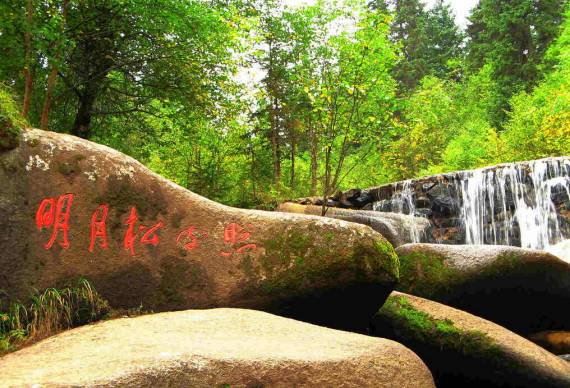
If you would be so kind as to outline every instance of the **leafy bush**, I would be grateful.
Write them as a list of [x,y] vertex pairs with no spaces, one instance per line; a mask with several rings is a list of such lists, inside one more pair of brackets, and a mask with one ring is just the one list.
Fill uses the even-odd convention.
[[14,148],[17,144],[17,140],[22,128],[26,126],[26,122],[20,114],[16,104],[11,95],[8,87],[0,83],[0,150]]

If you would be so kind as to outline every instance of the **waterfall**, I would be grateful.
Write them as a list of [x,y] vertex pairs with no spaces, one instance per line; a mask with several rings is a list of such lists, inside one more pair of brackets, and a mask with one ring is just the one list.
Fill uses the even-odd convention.
[[490,168],[464,172],[459,184],[461,190],[462,214],[467,244],[484,244],[519,245],[524,248],[545,249],[569,237],[564,232],[559,221],[557,211],[552,196],[557,191],[563,191],[570,198],[570,160],[562,158],[552,158],[523,163],[501,165]]
[[411,241],[415,243],[421,242],[423,238],[422,232],[416,222],[414,222],[414,217],[418,216],[416,209],[411,179],[406,181],[400,182],[401,186],[390,200],[376,202],[373,206],[373,210],[378,211],[388,211],[403,214],[410,215],[409,225],[410,237]]
[[[508,245],[547,250],[558,244],[557,249],[568,250],[570,235],[570,157],[557,157],[525,162],[504,164],[475,170],[457,172],[395,183],[372,189],[378,199],[373,205],[373,210],[400,213],[428,218],[433,227],[431,236],[422,235],[415,226],[409,229],[414,242],[426,241],[455,244],[481,244]],[[412,222],[418,219],[411,217]]]

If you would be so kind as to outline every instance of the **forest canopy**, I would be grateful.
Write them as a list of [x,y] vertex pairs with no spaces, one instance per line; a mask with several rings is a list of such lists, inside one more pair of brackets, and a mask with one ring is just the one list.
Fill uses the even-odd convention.
[[340,189],[369,186],[436,173],[479,167],[496,163],[570,154],[570,4],[563,0],[481,0],[470,12],[466,30],[459,27],[448,1],[438,0],[430,9],[421,0],[317,0],[308,5],[289,7],[273,0],[0,0],[0,126],[8,127],[6,116],[19,124],[68,133],[102,143],[133,156],[153,170],[199,194],[234,206],[270,208],[285,198],[331,194]]

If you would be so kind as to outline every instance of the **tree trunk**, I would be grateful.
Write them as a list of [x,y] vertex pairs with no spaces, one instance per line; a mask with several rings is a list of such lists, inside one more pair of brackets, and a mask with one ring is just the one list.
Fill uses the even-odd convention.
[[270,115],[271,135],[272,153],[273,161],[274,183],[277,184],[280,182],[281,176],[281,157],[278,126],[277,121],[276,113],[277,107],[277,103],[276,99],[273,99]]
[[93,108],[96,98],[97,91],[94,86],[89,86],[82,95],[79,101],[79,108],[77,112],[71,132],[74,135],[85,139],[89,138],[91,134],[90,127],[93,112]]
[[309,122],[309,134],[310,146],[311,168],[311,180],[310,195],[315,196],[317,192],[318,170],[318,140],[315,132],[315,128],[313,127],[311,122]]
[[325,151],[325,175],[323,185],[323,198],[322,196],[323,201],[321,209],[321,216],[325,216],[327,211],[327,201],[329,193],[330,188],[331,166],[331,158],[332,146],[327,145]]
[[255,158],[255,154],[253,145],[252,144],[250,148],[251,162],[250,172],[251,176],[252,188],[253,201],[256,202],[257,200],[256,182],[255,165],[256,163]]
[[57,67],[53,64],[51,70],[48,76],[46,93],[44,99],[43,107],[40,120],[40,129],[44,130],[48,130],[49,115],[53,90],[55,86],[57,74]]
[[[49,116],[53,91],[56,83],[58,70],[57,66],[57,62],[61,59],[62,55],[61,49],[62,51],[63,42],[60,42],[56,48],[55,63],[50,64],[51,69],[47,81],[47,85],[46,94],[44,100],[42,112],[40,122],[40,129],[44,130],[48,130]],[[67,8],[69,0],[64,0],[62,6],[62,18],[63,22],[61,30],[64,31],[67,18]]]
[[27,119],[29,114],[33,84],[33,78],[31,69],[32,63],[31,59],[32,55],[31,39],[31,35],[33,16],[33,4],[32,0],[28,0],[26,10],[26,30],[24,34],[24,47],[25,63],[23,72],[25,80],[24,87],[23,107],[22,112],[22,116]]
[[296,144],[296,140],[294,136],[292,136],[291,139],[291,154],[290,152],[291,163],[290,185],[291,188],[294,188],[295,184],[295,158]]
[[276,77],[274,71],[274,49],[273,40],[268,41],[269,58],[268,73],[266,83],[270,100],[269,113],[270,137],[272,148],[273,170],[273,180],[276,185],[280,182],[281,174],[281,160],[280,147],[277,112],[278,108]]

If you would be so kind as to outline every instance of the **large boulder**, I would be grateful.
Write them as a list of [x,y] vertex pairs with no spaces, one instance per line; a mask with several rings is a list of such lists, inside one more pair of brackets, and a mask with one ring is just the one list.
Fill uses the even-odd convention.
[[[363,327],[392,289],[398,277],[398,261],[392,246],[380,235],[368,227],[325,218],[230,208],[203,198],[153,173],[135,160],[107,147],[68,135],[36,130],[24,131],[17,149],[0,153],[0,278],[0,287],[14,297],[25,298],[32,288],[41,289],[54,286],[80,276],[86,277],[113,307],[130,308],[139,306],[156,311],[219,307],[242,307],[266,310],[325,325],[340,327],[355,325]],[[368,298],[373,293],[379,298]]]
[[213,309],[165,313],[109,321],[68,331],[2,358],[0,364],[0,374],[3,386],[53,386],[174,387],[296,387],[434,387],[431,374],[418,356],[404,346],[393,341],[324,328],[253,310],[227,309]]
[[397,248],[401,266],[400,270],[401,282],[397,288],[401,291],[441,302],[491,320],[521,334],[527,334],[547,330],[564,330],[570,328],[570,264],[546,252],[507,246],[467,245],[459,246],[427,244],[409,244]]
[[[331,207],[326,209],[325,217],[339,219],[351,222],[367,225],[384,236],[394,247],[420,240],[421,237],[427,237],[431,226],[430,221],[425,218],[396,213],[336,208]],[[322,215],[322,206],[304,205],[290,202],[286,202],[279,205],[277,210],[284,212],[315,215]]]
[[401,342],[418,354],[431,370],[438,387],[518,387],[565,388],[570,387],[570,364],[520,336],[494,323],[462,311],[425,299],[397,292],[393,292],[373,320],[374,334]]

